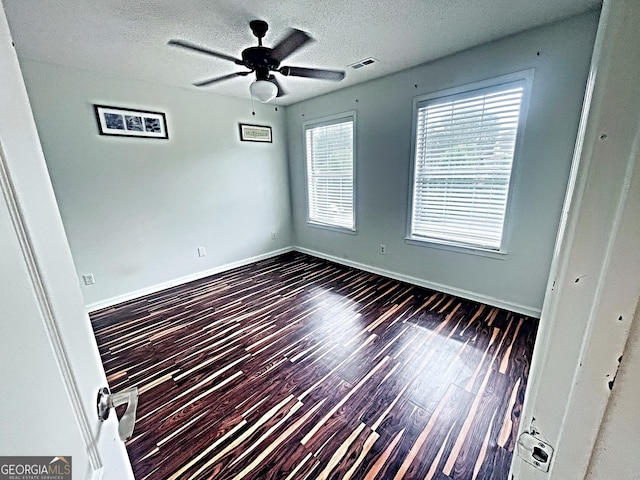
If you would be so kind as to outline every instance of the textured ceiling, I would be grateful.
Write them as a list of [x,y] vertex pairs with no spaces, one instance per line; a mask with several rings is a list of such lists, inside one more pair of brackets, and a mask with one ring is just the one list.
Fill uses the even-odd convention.
[[[247,25],[251,19],[265,19],[271,27],[264,40],[265,46],[272,46],[281,38],[288,27],[294,27],[310,33],[317,40],[290,56],[283,64],[338,69],[368,57],[375,57],[380,62],[358,70],[348,69],[346,78],[338,83],[313,79],[281,78],[281,84],[290,92],[279,102],[286,105],[394,72],[526,29],[599,7],[602,0],[398,0],[394,1],[346,0],[244,0],[2,0],[18,53],[21,57],[105,73],[119,77],[151,81],[191,88],[192,82],[234,72],[242,68],[228,62],[166,45],[169,39],[184,39],[239,58],[242,49],[254,45],[256,41]],[[249,98],[250,77],[241,77],[205,88],[214,93]]]

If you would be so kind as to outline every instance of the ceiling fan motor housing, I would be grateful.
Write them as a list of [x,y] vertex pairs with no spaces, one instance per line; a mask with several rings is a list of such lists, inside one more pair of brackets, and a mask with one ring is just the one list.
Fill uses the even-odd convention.
[[[266,79],[270,70],[277,70],[280,64],[280,62],[272,57],[271,54],[272,49],[266,47],[259,46],[255,47],[246,48],[242,53],[242,58],[244,66],[245,66],[251,70],[255,70],[258,77],[258,79]],[[266,78],[261,78],[263,76]]]

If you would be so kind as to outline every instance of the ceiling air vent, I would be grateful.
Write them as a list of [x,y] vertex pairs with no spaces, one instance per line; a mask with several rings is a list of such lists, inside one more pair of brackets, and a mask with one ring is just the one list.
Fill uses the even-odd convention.
[[379,61],[372,57],[367,58],[352,64],[348,65],[347,67],[355,70],[375,63]]

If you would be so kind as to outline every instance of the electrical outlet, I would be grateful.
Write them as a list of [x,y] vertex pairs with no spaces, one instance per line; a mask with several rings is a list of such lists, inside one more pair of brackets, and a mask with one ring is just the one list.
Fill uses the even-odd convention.
[[91,274],[84,274],[82,275],[85,285],[91,285],[95,284],[95,280],[94,275],[90,273]]
[[199,257],[205,257],[206,255],[206,251],[205,247],[198,247],[197,252]]
[[386,255],[386,245],[382,244],[380,244],[379,247],[379,253],[382,255]]
[[277,233],[274,231],[272,231],[271,234],[271,238],[272,240],[276,240],[277,236]]

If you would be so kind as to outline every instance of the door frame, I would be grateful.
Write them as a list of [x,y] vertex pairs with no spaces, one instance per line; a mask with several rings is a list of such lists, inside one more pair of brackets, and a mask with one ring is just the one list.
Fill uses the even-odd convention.
[[519,433],[532,432],[555,448],[549,473],[545,474],[526,463],[514,453],[510,479],[527,480],[546,478],[579,480],[585,477],[604,414],[612,393],[615,378],[633,320],[640,296],[640,232],[640,108],[635,79],[640,78],[640,50],[637,46],[637,26],[640,22],[640,3],[636,0],[604,0],[594,50],[570,177],[542,312],[538,337],[534,351]]

